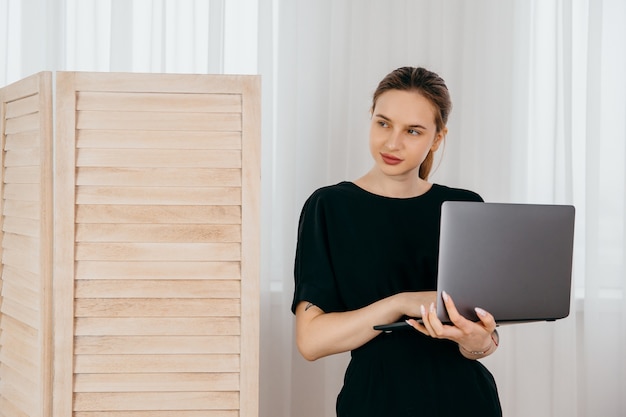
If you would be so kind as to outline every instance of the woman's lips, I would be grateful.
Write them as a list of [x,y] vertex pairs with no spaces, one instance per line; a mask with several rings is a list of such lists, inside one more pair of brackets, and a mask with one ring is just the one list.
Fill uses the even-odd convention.
[[400,159],[390,154],[380,153],[381,157],[386,164],[391,165],[396,165],[402,162],[402,159]]

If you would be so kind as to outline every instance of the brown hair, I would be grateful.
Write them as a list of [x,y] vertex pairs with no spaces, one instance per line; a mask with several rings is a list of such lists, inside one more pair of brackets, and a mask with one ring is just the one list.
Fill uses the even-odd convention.
[[[449,92],[444,80],[437,74],[424,68],[418,67],[401,67],[391,72],[382,79],[373,95],[372,110],[374,110],[377,100],[384,92],[391,90],[414,91],[419,93],[431,102],[435,110],[435,121],[438,134],[446,127],[447,122],[452,106]],[[419,176],[423,179],[427,179],[430,173],[434,159],[433,152],[429,151],[419,170]]]

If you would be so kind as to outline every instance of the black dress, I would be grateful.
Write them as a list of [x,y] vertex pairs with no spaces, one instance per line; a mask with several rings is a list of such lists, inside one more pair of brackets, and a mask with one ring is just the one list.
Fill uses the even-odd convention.
[[[295,289],[292,312],[300,301],[311,302],[326,312],[340,312],[358,309],[388,296],[405,291],[436,290],[440,211],[442,202],[449,200],[482,201],[481,197],[473,192],[436,185],[421,196],[403,199],[383,197],[367,192],[349,181],[316,190],[306,202],[300,217],[295,265]],[[413,329],[383,333],[351,353],[351,358],[337,402],[337,417],[502,416],[496,385],[492,375],[480,362],[467,359],[460,354],[456,343],[427,337]]]

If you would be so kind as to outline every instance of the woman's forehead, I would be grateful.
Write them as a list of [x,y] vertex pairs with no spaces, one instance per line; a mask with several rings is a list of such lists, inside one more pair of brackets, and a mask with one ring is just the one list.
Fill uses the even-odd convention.
[[376,101],[373,113],[375,115],[383,116],[389,120],[409,125],[414,125],[435,124],[435,109],[433,103],[417,91],[389,90],[380,95]]

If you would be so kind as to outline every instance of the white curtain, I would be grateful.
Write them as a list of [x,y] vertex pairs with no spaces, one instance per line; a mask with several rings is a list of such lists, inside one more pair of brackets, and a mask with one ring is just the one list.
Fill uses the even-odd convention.
[[293,347],[293,321],[288,312],[292,288],[292,267],[297,218],[304,199],[318,186],[358,177],[372,165],[367,148],[367,120],[371,94],[382,75],[401,65],[423,65],[440,73],[448,82],[454,102],[448,141],[433,181],[476,190],[488,201],[575,204],[577,211],[574,285],[570,317],[555,323],[537,323],[501,327],[502,345],[496,354],[484,360],[498,381],[505,417],[626,416],[626,227],[624,220],[626,209],[626,48],[626,4],[621,0],[417,1],[413,0],[369,1],[277,0],[275,10],[273,65],[260,67],[264,75],[272,70],[271,136],[265,138],[266,151],[271,155],[266,193],[271,199],[271,212],[265,212],[266,236],[265,278],[269,282],[263,334],[271,334],[262,357],[269,383],[262,395],[264,416],[332,416],[348,354],[306,363]]
[[308,363],[295,351],[291,311],[293,258],[298,214],[305,199],[318,186],[358,177],[372,165],[367,148],[368,109],[375,85],[388,71],[403,65],[422,65],[439,72],[449,84],[454,104],[447,143],[433,181],[476,190],[488,201],[575,204],[577,212],[573,291],[571,316],[558,322],[502,326],[500,350],[484,361],[498,381],[505,417],[616,417],[626,415],[626,53],[626,2],[615,0],[231,0],[0,0],[0,86],[42,70],[226,73],[262,73],[263,97],[261,417],[317,417],[334,415],[334,403],[349,355],[343,354]]
[[149,72],[177,73],[228,73],[257,74],[258,0],[7,0],[0,0],[0,85],[5,85],[30,74],[45,70]]

